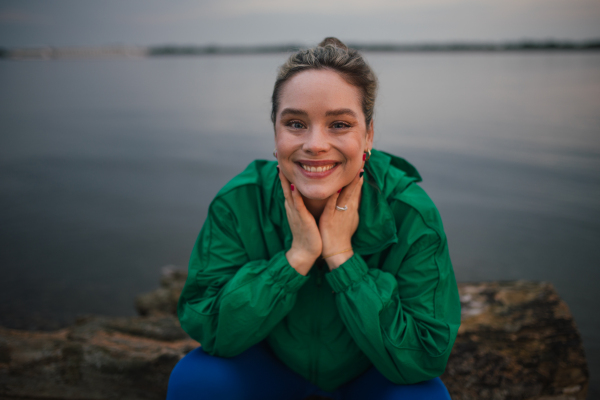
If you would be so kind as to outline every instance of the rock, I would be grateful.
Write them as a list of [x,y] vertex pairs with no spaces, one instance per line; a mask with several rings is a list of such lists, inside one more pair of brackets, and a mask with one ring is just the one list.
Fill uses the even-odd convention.
[[518,399],[571,400],[586,398],[589,376],[581,338],[566,303],[562,301],[551,284],[543,282],[530,282],[518,281],[465,284],[459,284],[462,310],[462,324],[445,372],[442,378],[454,400]]
[[59,399],[164,399],[170,373],[175,364],[188,352],[199,345],[183,332],[174,316],[158,317],[106,318],[93,316],[79,319],[74,326],[54,332],[32,332],[0,328],[0,398]]
[[138,313],[143,316],[150,315],[176,315],[177,305],[177,301],[185,283],[187,275],[187,271],[173,266],[167,266],[162,268],[162,275],[160,283],[160,288],[152,292],[139,295],[136,297],[135,304]]
[[[163,272],[160,289],[138,296],[135,303],[142,317],[113,318],[92,316],[79,319],[74,326],[50,333],[0,329],[0,398],[57,399],[164,399],[170,372],[179,359],[199,345],[184,333],[175,317],[177,301],[186,277],[186,271],[167,266]],[[585,399],[589,377],[580,336],[567,306],[548,282],[518,282],[463,283],[459,286],[462,308],[462,324],[443,378],[454,400],[488,399],[499,400],[566,400]]]

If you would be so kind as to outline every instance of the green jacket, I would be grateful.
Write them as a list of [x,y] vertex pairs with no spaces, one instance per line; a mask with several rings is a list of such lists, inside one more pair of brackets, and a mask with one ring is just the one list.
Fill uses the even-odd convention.
[[189,274],[178,305],[178,315],[184,330],[201,344],[208,354],[226,357],[234,356],[265,339],[282,362],[321,388],[330,391],[354,378],[373,365],[388,379],[399,384],[410,384],[430,379],[443,373],[460,324],[460,306],[457,288],[440,216],[432,201],[416,183],[421,180],[417,171],[405,160],[374,150],[367,163],[357,230],[352,239],[354,256],[330,273],[323,260],[317,262],[306,277],[298,273],[288,264],[285,254],[293,240],[286,216],[283,194],[274,161],[255,161],[223,188],[210,205],[208,215],[193,249],[189,265]]

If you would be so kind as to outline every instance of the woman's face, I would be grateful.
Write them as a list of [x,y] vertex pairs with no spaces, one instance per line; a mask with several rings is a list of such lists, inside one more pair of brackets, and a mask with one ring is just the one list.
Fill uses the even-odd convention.
[[287,179],[307,198],[318,200],[326,199],[343,187],[349,184],[361,168],[364,150],[372,148],[373,132],[373,124],[367,127],[362,109],[359,89],[349,84],[336,72],[329,70],[308,70],[299,73],[286,82],[281,91],[279,108],[277,112],[275,126],[275,143],[279,165]]

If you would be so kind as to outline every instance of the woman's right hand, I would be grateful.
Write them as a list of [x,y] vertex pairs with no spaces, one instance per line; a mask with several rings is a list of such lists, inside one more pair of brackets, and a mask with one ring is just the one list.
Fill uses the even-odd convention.
[[322,252],[322,242],[320,232],[314,218],[305,206],[300,193],[287,179],[278,166],[280,180],[285,198],[285,207],[288,221],[293,237],[293,241],[290,250],[286,253],[286,257],[290,265],[300,274],[306,275]]

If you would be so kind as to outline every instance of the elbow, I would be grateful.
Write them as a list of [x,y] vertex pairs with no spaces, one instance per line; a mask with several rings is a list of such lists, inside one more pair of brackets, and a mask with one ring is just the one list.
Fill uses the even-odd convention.
[[448,330],[443,330],[420,329],[420,335],[414,335],[410,344],[406,342],[405,346],[394,348],[396,354],[395,359],[395,370],[397,379],[389,379],[398,384],[413,384],[429,380],[438,377],[444,373],[454,342],[456,335],[451,326]]
[[[460,315],[457,320],[453,318],[436,319],[429,317],[422,317],[419,319],[414,319],[414,324],[412,332],[413,341],[416,337],[416,342],[411,343],[418,348],[423,349],[426,355],[433,360],[447,360],[454,344],[460,324]],[[445,367],[446,361],[442,362]]]
[[199,342],[205,352],[212,355],[214,351],[214,335],[211,335],[210,320],[205,316],[198,313],[188,304],[180,298],[177,311],[179,321],[182,329],[195,341]]
[[388,377],[393,383],[406,385],[409,384],[414,384],[430,380],[440,376],[444,373],[448,359],[448,355],[444,355],[437,357],[432,357],[414,354],[416,356],[408,360],[407,360],[398,366],[395,377]]
[[407,384],[414,384],[427,381],[442,376],[445,371],[446,363],[443,363],[443,365],[422,371],[419,375],[415,376],[410,382],[407,382]]
[[237,355],[245,349],[240,346],[239,340],[234,341],[235,335],[219,333],[218,323],[218,319],[216,315],[207,315],[201,314],[184,301],[180,301],[178,307],[178,316],[182,329],[193,339],[199,342],[204,352],[210,355],[229,358]]
[[441,376],[445,371],[450,352],[442,355],[431,360],[423,369],[423,381],[432,379]]
[[438,377],[444,373],[454,342],[456,336],[451,328],[444,339],[437,341],[436,345],[432,346],[425,352],[420,352],[420,354],[415,354],[413,360],[417,373],[414,378],[412,383],[420,382],[432,379]]

